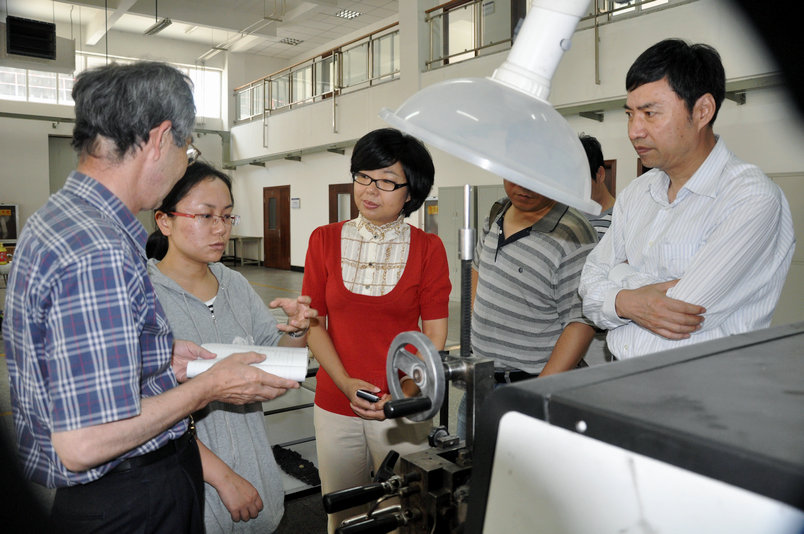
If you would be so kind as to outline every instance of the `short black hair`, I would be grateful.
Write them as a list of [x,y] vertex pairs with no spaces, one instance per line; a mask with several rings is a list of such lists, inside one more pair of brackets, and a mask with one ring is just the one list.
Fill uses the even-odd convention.
[[631,66],[626,76],[626,90],[630,92],[645,84],[661,80],[666,77],[671,88],[685,103],[689,113],[691,113],[697,100],[706,93],[711,94],[716,104],[715,112],[709,124],[714,123],[725,96],[725,73],[720,56],[714,48],[705,44],[690,44],[680,39],[666,39],[652,46],[642,53]]
[[392,128],[385,128],[372,131],[360,138],[355,145],[352,153],[350,173],[386,168],[400,161],[404,171],[410,197],[402,207],[405,218],[420,208],[429,194],[434,182],[434,167],[431,156],[421,141]]
[[589,164],[592,181],[594,181],[596,177],[599,168],[604,166],[604,161],[601,144],[595,137],[585,134],[581,134],[579,138],[586,153],[587,159]]
[[[207,179],[211,180],[220,179],[227,187],[233,203],[231,178],[226,174],[211,165],[201,161],[197,161],[187,167],[185,173],[163,200],[161,205],[154,210],[154,214],[158,211],[168,214],[175,211],[178,203],[199,183]],[[150,234],[146,244],[146,257],[162,260],[168,251],[169,245],[168,238],[162,234],[160,228]]]
[[95,155],[100,135],[115,143],[115,156],[119,161],[132,149],[148,141],[151,129],[168,119],[172,124],[172,136],[176,146],[184,146],[192,133],[195,120],[195,109],[190,78],[172,66],[158,62],[142,61],[129,64],[111,64],[83,71],[77,76],[72,92],[75,108],[76,121],[73,133],[72,145],[77,152]]

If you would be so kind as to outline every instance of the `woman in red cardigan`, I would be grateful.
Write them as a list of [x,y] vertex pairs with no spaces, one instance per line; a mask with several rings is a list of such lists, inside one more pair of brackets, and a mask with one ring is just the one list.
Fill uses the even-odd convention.
[[[302,293],[311,297],[311,306],[319,311],[318,321],[312,321],[307,343],[320,364],[317,379],[314,414],[319,472],[324,493],[371,482],[371,476],[391,448],[403,455],[426,448],[430,422],[415,423],[402,419],[385,419],[382,406],[390,399],[385,369],[388,349],[394,337],[402,331],[421,330],[439,350],[443,349],[447,334],[448,300],[451,287],[445,250],[440,238],[405,223],[404,219],[419,208],[429,193],[435,176],[431,157],[420,141],[393,129],[379,129],[363,136],[354,147],[351,160],[354,199],[360,213],[356,219],[317,228],[311,236],[306,259]],[[330,534],[346,518],[366,511],[361,506],[329,516]],[[401,386],[406,395],[417,395],[418,389],[412,381],[403,376]],[[381,400],[372,403],[355,395],[359,388],[375,393]]]

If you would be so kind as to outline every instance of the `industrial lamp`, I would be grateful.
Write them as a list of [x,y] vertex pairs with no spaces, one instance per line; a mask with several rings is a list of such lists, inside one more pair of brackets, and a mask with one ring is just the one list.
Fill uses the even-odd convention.
[[589,2],[585,0],[533,0],[531,9],[505,62],[488,78],[468,78],[448,80],[422,89],[407,100],[394,112],[384,107],[379,116],[393,126],[419,138],[425,142],[535,192],[588,213],[599,214],[602,207],[591,200],[591,184],[589,167],[585,153],[575,132],[547,101],[552,77],[564,51],[569,49],[572,35]]
[[144,31],[143,35],[149,36],[154,35],[160,32],[172,24],[172,20],[166,17],[159,21],[158,14],[158,0],[155,0],[155,20],[154,24]]

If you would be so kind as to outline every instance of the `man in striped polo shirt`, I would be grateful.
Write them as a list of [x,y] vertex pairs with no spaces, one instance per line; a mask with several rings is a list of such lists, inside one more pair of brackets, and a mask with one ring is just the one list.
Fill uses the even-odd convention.
[[795,242],[789,206],[781,190],[756,167],[738,160],[713,131],[713,124],[725,95],[725,74],[718,52],[704,44],[690,45],[678,39],[667,39],[647,49],[633,64],[626,76],[628,135],[640,159],[653,169],[636,179],[617,197],[610,229],[586,260],[579,289],[584,301],[584,313],[602,328],[610,329],[607,340],[610,350],[619,360],[768,327],[791,263]]
[[591,323],[582,316],[582,304],[576,289],[586,256],[597,242],[597,235],[582,213],[508,181],[503,181],[507,197],[501,200],[502,208],[485,223],[477,245],[472,274],[473,301],[472,346],[474,355],[494,359],[496,371],[495,378],[499,384],[574,369],[582,358],[594,333]]

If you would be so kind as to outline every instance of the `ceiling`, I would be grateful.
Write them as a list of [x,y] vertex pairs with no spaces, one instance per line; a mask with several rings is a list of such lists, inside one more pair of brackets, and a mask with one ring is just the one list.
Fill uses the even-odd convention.
[[[76,49],[82,49],[81,43],[91,47],[103,39],[106,29],[141,35],[158,20],[169,18],[173,23],[159,33],[159,37],[205,45],[209,51],[199,59],[208,59],[223,49],[236,53],[249,53],[280,59],[288,59],[311,54],[313,50],[398,14],[398,0],[81,0],[0,0],[0,20],[8,15],[56,23],[59,36],[69,36],[77,40]],[[335,15],[342,10],[350,10],[361,14],[350,20]]]

